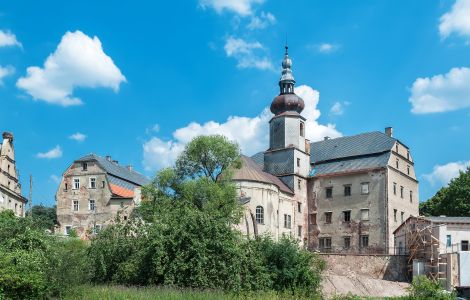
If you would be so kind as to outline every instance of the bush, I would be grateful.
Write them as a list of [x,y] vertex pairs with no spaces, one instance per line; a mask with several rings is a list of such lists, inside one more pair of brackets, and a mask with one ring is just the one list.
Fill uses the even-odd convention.
[[448,300],[455,299],[455,294],[446,292],[448,291],[443,290],[439,281],[429,279],[425,276],[419,276],[414,278],[412,283],[410,287],[410,298],[414,300],[423,300],[427,299],[444,300]]
[[9,299],[30,299],[45,298],[51,296],[60,296],[65,292],[70,290],[72,286],[87,282],[86,272],[87,268],[85,261],[86,257],[84,252],[85,246],[82,241],[72,241],[59,239],[45,233],[43,229],[38,229],[30,218],[16,218],[12,211],[1,211],[0,219],[0,294]]

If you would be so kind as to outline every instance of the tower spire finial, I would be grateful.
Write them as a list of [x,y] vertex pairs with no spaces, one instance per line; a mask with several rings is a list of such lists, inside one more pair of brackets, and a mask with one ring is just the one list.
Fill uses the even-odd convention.
[[287,33],[286,31],[285,42],[285,54],[288,55],[288,42],[287,37]]

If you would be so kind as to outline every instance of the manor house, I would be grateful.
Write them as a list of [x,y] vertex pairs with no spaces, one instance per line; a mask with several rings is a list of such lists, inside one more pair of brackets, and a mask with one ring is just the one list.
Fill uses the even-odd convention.
[[245,215],[239,227],[246,235],[253,236],[268,233],[277,239],[285,233],[296,237],[311,249],[326,252],[357,253],[395,253],[393,231],[408,217],[418,215],[418,183],[414,169],[414,162],[409,148],[401,141],[393,136],[391,127],[386,128],[384,132],[375,131],[337,138],[325,137],[323,141],[310,142],[306,137],[306,120],[301,114],[304,108],[304,102],[294,91],[295,82],[292,70],[292,63],[287,46],[282,65],[282,74],[279,82],[280,92],[273,100],[270,108],[273,115],[269,123],[270,131],[269,148],[250,157],[243,156],[243,167],[235,172],[234,179],[238,187],[241,202],[245,208]]

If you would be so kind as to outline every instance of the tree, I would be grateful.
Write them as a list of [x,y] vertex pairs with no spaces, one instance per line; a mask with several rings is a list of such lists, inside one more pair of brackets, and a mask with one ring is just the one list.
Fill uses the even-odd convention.
[[195,138],[186,146],[184,151],[179,157],[176,162],[176,169],[180,176],[188,176],[194,178],[201,176],[204,176],[214,181],[218,180],[220,174],[227,172],[232,168],[239,168],[241,165],[240,154],[240,150],[237,144],[229,142],[227,138],[221,135],[214,135],[210,136],[199,136]]
[[437,216],[441,215],[452,216],[470,216],[470,168],[464,171],[460,171],[459,176],[451,180],[448,186],[442,188],[429,200],[420,204],[420,214],[428,216]]
[[45,206],[41,204],[32,206],[31,210],[27,211],[26,215],[32,218],[36,222],[34,222],[37,228],[45,229],[54,230],[54,226],[57,222],[56,211],[56,206],[50,207]]

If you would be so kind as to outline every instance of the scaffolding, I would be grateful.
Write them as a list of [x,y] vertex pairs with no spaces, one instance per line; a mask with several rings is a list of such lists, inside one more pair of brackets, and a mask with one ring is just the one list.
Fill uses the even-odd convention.
[[424,272],[430,279],[439,280],[445,285],[447,278],[447,256],[440,253],[440,248],[441,244],[438,238],[439,226],[436,226],[433,222],[422,217],[417,217],[404,224],[406,243],[408,250],[408,271],[409,275],[413,275],[413,262],[417,260],[424,263]]

